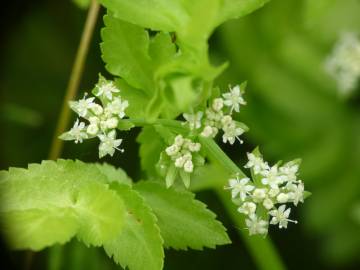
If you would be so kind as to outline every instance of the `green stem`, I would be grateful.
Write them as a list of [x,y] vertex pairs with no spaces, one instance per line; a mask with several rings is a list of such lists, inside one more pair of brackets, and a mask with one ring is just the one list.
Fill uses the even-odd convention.
[[[68,104],[69,100],[74,99],[78,91],[84,68],[86,57],[87,57],[91,39],[93,34],[100,8],[100,6],[96,0],[92,0],[88,12],[82,35],[75,59],[64,98],[60,115],[57,124],[49,154],[49,158],[54,160],[60,157],[63,147],[63,140],[58,139],[58,136],[64,132],[69,124],[70,116],[70,110]],[[52,270],[56,270],[60,269],[63,255],[63,247],[59,246],[50,248],[48,258],[48,268]],[[30,263],[28,269],[30,269]]]
[[248,232],[244,229],[245,227],[244,220],[243,216],[239,215],[236,205],[232,202],[228,193],[223,190],[215,190],[221,200],[223,205],[237,228],[238,233],[245,243],[256,264],[258,269],[263,270],[285,270],[286,268],[281,259],[269,236],[264,237],[257,235],[249,236]]
[[[259,236],[249,236],[247,231],[244,230],[245,226],[243,216],[239,215],[236,205],[231,200],[229,194],[222,189],[217,189],[215,190],[233,221],[239,229],[237,230],[240,236],[244,241],[254,260],[259,269],[264,270],[282,270],[286,269],[276,249],[268,235],[266,238]],[[247,177],[237,165],[227,156],[213,139],[203,137],[199,136],[200,143],[207,154],[210,160],[219,164],[227,170],[230,174],[239,175],[239,177]],[[186,133],[188,129],[180,121],[164,119],[158,119],[151,123],[141,119],[129,119],[135,125],[140,126],[156,124],[160,124],[169,128],[175,132]]]
[[51,148],[49,155],[49,159],[57,159],[61,154],[63,146],[63,140],[59,140],[58,137],[60,135],[67,129],[69,123],[70,115],[70,110],[68,105],[68,101],[74,99],[77,93],[80,83],[84,68],[85,61],[88,53],[90,43],[97,19],[100,7],[96,0],[92,0],[87,16],[83,32],[77,52],[71,73],[65,95],[63,101],[61,112],[59,117],[56,129],[52,142]]

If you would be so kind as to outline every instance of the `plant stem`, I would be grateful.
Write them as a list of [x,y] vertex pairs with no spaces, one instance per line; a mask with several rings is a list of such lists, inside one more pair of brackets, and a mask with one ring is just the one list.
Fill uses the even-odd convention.
[[216,192],[221,200],[223,205],[234,223],[238,229],[236,230],[245,243],[256,264],[258,269],[263,270],[285,270],[286,268],[281,259],[269,236],[264,237],[257,235],[249,236],[248,232],[244,230],[245,226],[244,219],[237,211],[236,205],[232,202],[228,193],[223,190],[218,189]]
[[69,123],[70,115],[70,110],[68,105],[68,101],[74,99],[77,93],[81,80],[84,68],[85,61],[88,53],[90,43],[97,19],[100,7],[96,0],[92,0],[87,16],[84,28],[78,49],[69,80],[65,95],[63,101],[61,112],[58,120],[56,130],[52,142],[51,148],[49,155],[49,159],[56,159],[60,157],[62,151],[63,145],[63,141],[58,139],[58,136],[62,134],[67,128]]
[[[63,141],[58,139],[58,136],[65,131],[68,125],[70,116],[70,110],[68,106],[68,101],[74,99],[77,93],[80,83],[84,68],[85,61],[88,53],[90,43],[94,30],[99,12],[100,6],[96,0],[92,0],[88,11],[86,20],[82,35],[73,66],[66,91],[63,101],[62,107],[53,138],[51,147],[49,153],[49,158],[54,160],[60,157],[63,146]],[[26,260],[24,268],[26,270],[30,270],[35,255],[32,251],[28,251],[26,255]],[[56,254],[57,257],[61,258],[61,250],[58,248],[50,250],[50,258],[52,253]],[[52,269],[57,269],[56,264],[52,263]]]

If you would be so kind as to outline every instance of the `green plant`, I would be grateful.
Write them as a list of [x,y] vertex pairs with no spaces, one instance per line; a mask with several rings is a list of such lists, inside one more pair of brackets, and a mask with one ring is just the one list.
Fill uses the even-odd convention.
[[[147,1],[101,0],[102,4],[107,8],[107,14],[104,18],[101,49],[107,70],[117,79],[111,81],[99,74],[99,80],[92,91],[93,97],[86,95],[78,101],[70,101],[70,106],[80,117],[71,129],[59,137],[64,140],[73,140],[77,143],[95,137],[100,140],[99,157],[113,156],[117,150],[124,152],[120,147],[123,139],[118,139],[117,132],[139,127],[141,131],[137,140],[140,145],[140,158],[145,181],[133,181],[121,170],[106,164],[89,164],[69,160],[45,161],[40,164],[30,164],[27,170],[14,168],[2,173],[0,182],[2,229],[14,249],[39,250],[57,243],[63,244],[75,236],[87,245],[103,246],[107,254],[122,266],[135,270],[146,269],[162,269],[164,253],[163,248],[185,249],[189,248],[198,249],[231,243],[225,229],[212,212],[185,189],[199,187],[216,189],[230,212],[235,208],[247,217],[238,216],[237,222],[246,224],[250,234],[267,234],[269,223],[286,228],[290,211],[285,209],[285,204],[302,202],[306,194],[302,183],[297,177],[299,162],[278,163],[271,167],[264,161],[258,149],[248,154],[249,161],[245,167],[251,169],[251,181],[214,141],[217,134],[222,133],[222,142],[233,144],[237,141],[242,142],[239,136],[249,129],[246,125],[232,118],[246,102],[243,98],[246,83],[232,87],[225,93],[213,85],[215,79],[227,65],[214,66],[209,62],[207,41],[214,29],[224,21],[244,15],[262,6],[267,1],[257,0],[236,1],[232,0],[221,1],[217,0],[179,1],[157,0]],[[261,269],[279,269],[283,267],[268,239],[245,236],[251,249],[261,248],[266,255],[262,258],[253,253]],[[205,171],[215,169],[217,181],[209,181]],[[228,180],[232,195],[232,199],[222,191]],[[66,124],[67,113],[60,119]]]

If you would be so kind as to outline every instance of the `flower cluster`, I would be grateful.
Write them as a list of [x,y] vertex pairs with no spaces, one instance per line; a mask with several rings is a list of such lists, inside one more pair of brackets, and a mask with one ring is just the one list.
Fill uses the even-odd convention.
[[356,88],[358,81],[360,77],[360,41],[356,34],[352,33],[347,33],[342,35],[338,42],[336,43],[332,52],[325,62],[325,67],[329,74],[337,81],[339,90],[341,90],[343,94],[348,94]]
[[303,181],[297,179],[299,164],[299,160],[290,161],[281,166],[279,163],[272,166],[265,162],[257,149],[252,153],[248,153],[248,161],[245,167],[250,168],[253,181],[248,178],[241,178],[237,177],[229,180],[229,185],[226,189],[231,189],[232,199],[238,206],[238,211],[247,216],[245,222],[250,234],[267,234],[269,224],[276,225],[278,224],[279,228],[287,228],[288,222],[292,222],[297,223],[297,221],[289,219],[291,208],[287,208],[286,204],[292,203],[293,205],[297,206],[299,202],[303,202],[305,194]]
[[172,186],[178,175],[184,184],[188,188],[190,185],[190,176],[196,166],[202,166],[205,162],[200,152],[201,148],[201,143],[195,142],[188,138],[184,138],[182,135],[178,135],[173,139],[173,143],[165,149],[165,151],[161,154],[159,162],[160,168],[160,173],[164,175],[167,187]]
[[180,168],[182,168],[185,172],[190,173],[192,173],[194,167],[192,159],[192,153],[195,152],[199,152],[201,147],[200,143],[197,143],[193,142],[189,139],[185,138],[184,139],[182,135],[177,135],[175,138],[174,142],[171,146],[167,147],[165,151],[166,153],[174,162],[175,167]]
[[73,127],[69,131],[62,134],[60,138],[64,140],[73,140],[77,143],[82,143],[83,140],[98,137],[100,141],[99,150],[99,157],[101,158],[108,154],[112,156],[116,149],[122,151],[119,147],[123,139],[116,139],[116,129],[119,123],[119,121],[125,117],[125,109],[129,106],[128,101],[124,100],[118,95],[120,91],[114,84],[112,81],[108,81],[100,75],[99,81],[94,90],[94,95],[100,99],[102,105],[95,103],[95,97],[88,97],[87,93],[78,101],[71,101],[70,106],[80,117],[86,120],[88,124],[77,119]]
[[242,96],[243,90],[240,88],[245,88],[245,84],[231,88],[229,92],[222,95],[222,97],[213,99],[211,104],[212,105],[205,110],[205,114],[201,111],[194,114],[183,114],[183,115],[191,130],[201,129],[200,135],[204,137],[209,137],[214,138],[221,129],[223,133],[222,139],[224,143],[234,144],[236,138],[241,143],[239,136],[246,131],[241,124],[233,120],[232,115],[232,111],[239,112],[240,110],[240,105],[245,105],[246,103]]

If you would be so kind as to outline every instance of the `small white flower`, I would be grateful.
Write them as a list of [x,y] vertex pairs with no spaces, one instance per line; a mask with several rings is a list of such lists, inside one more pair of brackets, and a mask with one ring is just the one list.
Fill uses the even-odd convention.
[[205,126],[204,130],[201,132],[201,136],[208,138],[211,137],[215,137],[218,131],[217,129],[210,126]]
[[268,185],[275,190],[282,181],[282,178],[279,173],[279,171],[277,165],[275,165],[268,169],[263,171],[260,173],[264,176],[263,177],[261,181],[264,185]]
[[78,115],[82,117],[86,117],[87,114],[89,109],[90,109],[96,104],[92,102],[96,99],[93,97],[89,98],[85,98],[87,94],[85,93],[84,97],[78,101],[71,101],[69,102],[71,109],[73,109]]
[[118,123],[118,119],[116,117],[112,117],[106,120],[106,128],[111,129],[113,129],[117,127]]
[[213,110],[217,112],[221,110],[223,107],[223,99],[221,98],[217,98],[213,100],[212,106]]
[[73,126],[68,133],[69,137],[76,141],[74,142],[77,143],[82,143],[83,141],[83,139],[87,139],[88,137],[88,136],[85,130],[85,123],[83,122],[79,122],[79,119],[77,119]]
[[98,92],[94,95],[98,96],[102,96],[105,97],[109,100],[112,100],[113,95],[111,94],[120,92],[120,90],[115,86],[113,82],[103,82],[96,88],[98,88]]
[[192,152],[196,152],[200,151],[201,147],[201,144],[200,143],[196,143],[190,142],[188,146],[188,149]]
[[234,198],[239,194],[242,201],[244,201],[247,196],[248,193],[254,189],[254,186],[248,183],[250,179],[249,178],[245,178],[241,179],[240,180],[236,178],[237,179],[230,179],[229,182],[229,189],[232,189],[232,198]]
[[268,230],[268,222],[259,218],[255,215],[251,215],[250,218],[245,220],[246,225],[249,230],[249,234],[251,235],[260,234],[267,234]]
[[183,156],[179,156],[181,157],[176,158],[175,162],[175,166],[179,168],[182,168],[183,167],[185,162],[186,162],[186,160]]
[[107,105],[107,109],[109,113],[116,115],[121,119],[125,116],[125,111],[129,104],[127,100],[122,101],[121,98],[117,97],[115,97],[113,101]]
[[97,124],[90,124],[87,128],[87,133],[91,135],[95,135],[99,132],[99,128],[98,128]]
[[282,193],[280,193],[276,198],[279,203],[286,203],[289,199],[289,198],[288,194]]
[[193,167],[194,167],[192,162],[191,160],[187,160],[184,164],[184,170],[185,172],[192,173],[193,171]]
[[272,217],[270,224],[275,224],[273,225],[279,224],[279,228],[287,228],[288,221],[289,222],[297,223],[297,221],[296,221],[288,219],[291,210],[289,207],[286,211],[285,208],[286,207],[285,205],[281,205],[278,209],[272,210],[269,213]]
[[242,213],[246,215],[250,215],[255,213],[256,209],[256,204],[252,202],[244,202],[241,207],[238,208],[238,212]]
[[265,199],[266,195],[266,189],[258,188],[257,188],[253,191],[252,196],[255,202],[259,202]]
[[304,184],[301,182],[296,185],[295,184],[291,184],[288,188],[291,192],[290,191],[291,196],[290,197],[296,207],[299,202],[304,202]]
[[297,174],[299,169],[299,165],[297,164],[293,164],[290,162],[279,168],[280,172],[283,176],[284,180],[288,182],[296,181],[297,177],[296,174]]
[[175,137],[174,144],[177,145],[179,147],[181,147],[183,145],[184,141],[184,139],[182,135],[178,135]]
[[96,104],[94,103],[91,108],[91,111],[96,115],[101,115],[103,113],[103,109],[102,106],[101,106],[98,104]]
[[248,161],[246,165],[243,167],[248,168],[252,168],[255,174],[259,174],[261,171],[266,170],[270,167],[268,165],[267,163],[263,161],[262,157],[256,155],[252,153],[247,153]]
[[99,138],[101,142],[99,146],[99,157],[101,158],[108,154],[112,157],[116,149],[122,152],[123,152],[123,149],[119,149],[118,147],[119,147],[122,141],[122,139],[116,139],[116,132],[114,129],[107,134],[102,134],[98,135]]
[[234,110],[236,111],[234,112],[239,112],[240,108],[240,105],[246,105],[246,103],[242,96],[239,85],[234,86],[236,87],[230,88],[230,92],[226,93],[222,95],[224,98],[225,99],[224,104],[227,106],[231,107],[231,111]]
[[167,155],[172,156],[176,154],[180,150],[179,146],[176,145],[174,144],[170,146],[165,149],[165,150],[167,154]]
[[185,113],[183,115],[184,119],[186,120],[189,125],[189,127],[191,130],[198,129],[201,127],[201,120],[203,116],[203,112],[201,111],[198,112],[193,114],[189,114]]
[[263,206],[268,210],[271,210],[269,209],[273,208],[274,204],[272,200],[268,198],[266,198],[263,202]]
[[274,197],[278,195],[280,191],[280,189],[278,188],[271,188],[268,193],[268,194],[270,197]]
[[223,127],[224,134],[223,134],[222,138],[224,143],[226,143],[228,141],[231,145],[235,143],[236,138],[242,145],[243,141],[238,137],[245,132],[244,131],[244,130],[236,126],[234,122],[232,122],[232,124],[227,125]]

